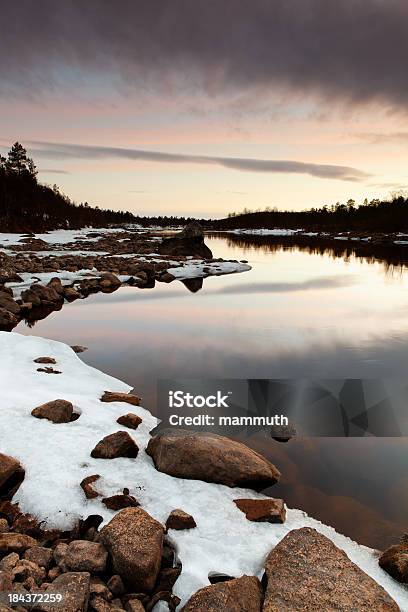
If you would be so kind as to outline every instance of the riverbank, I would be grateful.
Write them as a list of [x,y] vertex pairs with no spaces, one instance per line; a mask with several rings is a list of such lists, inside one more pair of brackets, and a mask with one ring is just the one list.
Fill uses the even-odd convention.
[[[106,506],[106,500],[119,495],[126,488],[126,493],[136,500],[144,514],[130,520],[150,522],[145,513],[163,526],[174,509],[181,509],[193,517],[197,527],[186,529],[169,529],[165,539],[174,548],[181,571],[171,592],[184,603],[199,589],[208,585],[214,573],[238,578],[244,574],[262,578],[266,558],[280,541],[295,530],[310,528],[325,536],[338,547],[365,573],[363,579],[356,569],[345,568],[346,574],[357,574],[364,583],[364,588],[349,581],[348,596],[355,597],[360,587],[360,596],[373,604],[379,597],[384,599],[384,609],[397,610],[376,584],[382,585],[403,610],[408,610],[406,589],[397,583],[378,566],[378,556],[375,551],[359,545],[298,510],[286,508],[286,522],[256,522],[249,520],[233,501],[238,499],[269,500],[265,496],[250,489],[168,475],[157,461],[153,448],[146,453],[151,437],[149,432],[158,422],[137,400],[128,403],[123,395],[115,395],[112,402],[100,402],[106,391],[118,394],[129,394],[129,386],[84,364],[71,348],[58,342],[3,332],[0,336],[0,379],[3,392],[0,400],[1,452],[15,459],[25,471],[25,477],[13,498],[21,512],[32,514],[45,530],[71,530],[80,520],[85,521],[90,515],[103,517],[97,531],[117,514]],[[113,458],[101,458],[95,450],[102,439],[118,431],[131,438],[138,449],[136,453],[113,454]],[[50,422],[49,417],[36,418],[32,414],[33,409],[58,398],[70,402],[76,417],[65,422]],[[44,357],[54,360],[58,374],[42,372],[35,360]],[[97,493],[88,499],[80,485],[84,479],[94,475],[99,476],[91,486]],[[129,413],[139,422],[136,429],[117,424],[117,419]],[[301,533],[313,549],[322,544],[308,531]],[[253,452],[240,444],[240,450],[249,462]],[[50,545],[55,552],[55,545],[65,538],[58,533]],[[115,556],[115,548],[106,543],[111,558]],[[51,580],[49,576],[44,581],[47,589]],[[319,589],[324,592],[326,586],[319,582]],[[366,574],[375,580],[367,583]],[[161,542],[160,529],[154,524]],[[102,575],[106,583],[109,579],[106,573]],[[155,563],[160,566],[160,554]],[[330,554],[338,556],[335,548]]]

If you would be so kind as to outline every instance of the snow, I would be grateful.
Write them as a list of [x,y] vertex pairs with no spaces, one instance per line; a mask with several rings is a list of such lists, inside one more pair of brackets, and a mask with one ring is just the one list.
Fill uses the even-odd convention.
[[[375,552],[356,543],[298,510],[288,509],[286,524],[251,523],[232,501],[238,497],[263,498],[261,493],[193,480],[178,479],[156,471],[151,459],[144,451],[149,439],[149,432],[158,422],[145,408],[118,403],[102,403],[98,400],[105,390],[125,392],[131,390],[128,385],[85,364],[67,345],[46,339],[0,331],[0,430],[2,434],[1,451],[20,460],[26,471],[26,476],[14,499],[19,502],[22,511],[32,513],[48,526],[66,529],[72,527],[77,519],[100,513],[107,522],[115,514],[101,503],[100,498],[87,501],[79,484],[84,477],[93,474],[102,475],[94,487],[103,495],[112,495],[127,487],[149,514],[164,523],[171,510],[181,508],[193,515],[197,524],[196,529],[181,531],[170,530],[168,535],[184,568],[173,590],[184,602],[198,589],[209,584],[208,575],[214,571],[234,576],[245,574],[262,576],[265,556],[290,530],[306,526],[313,527],[331,539],[356,563],[386,589],[403,611],[408,612],[408,592],[379,567]],[[118,416],[132,411],[144,420],[137,430],[131,433],[140,449],[137,459],[123,458],[104,460],[91,458],[90,452],[101,438],[122,428],[116,422]],[[40,404],[58,398],[69,400],[81,415],[78,420],[65,424],[57,424],[31,417],[31,410]],[[55,357],[60,375],[39,373],[33,359],[41,356]]]
[[189,260],[188,264],[184,266],[170,267],[167,271],[179,279],[186,279],[199,277],[209,275],[218,275],[244,272],[250,270],[251,266],[243,263],[230,261],[214,262],[209,263],[201,260]]
[[406,240],[396,240],[395,239],[394,244],[401,245],[407,245],[408,243],[408,241]]
[[[67,244],[75,241],[79,238],[86,239],[87,242],[96,242],[100,240],[100,237],[93,237],[95,238],[86,237],[86,235],[93,232],[97,232],[98,234],[128,231],[128,228],[117,228],[84,228],[76,230],[56,230],[44,233],[35,234],[35,239],[40,239],[50,244]],[[19,244],[21,239],[28,236],[25,234],[0,233],[0,244],[7,244],[7,246],[13,244]]]
[[279,228],[271,229],[259,228],[261,229],[242,229],[228,230],[228,233],[243,234],[257,235],[268,236],[291,236],[297,234],[303,230],[297,229],[283,229]]
[[52,278],[59,278],[62,285],[71,285],[75,282],[78,282],[85,278],[95,278],[99,275],[97,271],[94,267],[93,269],[82,269],[75,272],[64,271],[60,272],[36,273],[20,273],[19,275],[23,280],[23,282],[12,282],[6,283],[6,286],[12,288],[14,299],[20,299],[22,292],[38,282],[44,285],[50,282]]

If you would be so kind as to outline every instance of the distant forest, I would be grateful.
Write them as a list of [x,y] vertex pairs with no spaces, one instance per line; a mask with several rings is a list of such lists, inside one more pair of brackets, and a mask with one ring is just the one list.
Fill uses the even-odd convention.
[[364,204],[357,206],[353,199],[344,204],[337,204],[330,207],[314,208],[304,211],[288,211],[270,210],[252,212],[247,210],[240,214],[232,213],[226,218],[213,222],[214,229],[263,228],[271,229],[276,228],[301,229],[312,231],[351,231],[384,232],[390,233],[408,230],[408,198],[399,195],[384,201],[376,199],[369,202],[365,200]]

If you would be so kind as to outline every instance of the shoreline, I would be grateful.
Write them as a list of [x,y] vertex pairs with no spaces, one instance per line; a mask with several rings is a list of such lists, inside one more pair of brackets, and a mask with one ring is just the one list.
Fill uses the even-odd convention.
[[[193,593],[209,584],[208,576],[215,570],[234,577],[244,574],[261,577],[266,556],[291,531],[311,527],[330,539],[395,599],[403,611],[407,598],[406,589],[395,581],[378,566],[378,553],[349,539],[298,510],[286,508],[286,521],[281,524],[251,522],[234,505],[233,500],[238,497],[256,500],[271,499],[250,489],[175,477],[157,470],[152,459],[144,452],[151,438],[149,432],[158,422],[145,408],[121,402],[101,403],[100,398],[106,390],[122,394],[130,393],[130,386],[83,363],[71,348],[59,342],[1,331],[0,342],[2,388],[7,390],[0,401],[0,417],[3,436],[1,452],[15,458],[25,469],[26,475],[12,502],[18,502],[22,512],[32,514],[49,529],[71,530],[78,520],[97,514],[103,517],[103,525],[116,514],[103,505],[102,497],[114,496],[125,487],[151,517],[163,525],[174,508],[181,508],[194,517],[197,527],[181,531],[171,530],[167,536],[182,566],[182,571],[172,591],[184,604]],[[119,429],[129,432],[139,448],[137,458],[100,459],[91,457],[90,450],[102,437]],[[32,408],[58,397],[71,402],[79,416],[74,422],[56,424],[44,419],[35,419],[31,414]],[[95,487],[101,497],[86,499],[80,485],[83,478],[92,474],[101,475]],[[53,358],[61,374],[54,376],[39,371],[34,360],[40,356]],[[114,421],[127,411],[143,420],[135,431],[119,427]]]

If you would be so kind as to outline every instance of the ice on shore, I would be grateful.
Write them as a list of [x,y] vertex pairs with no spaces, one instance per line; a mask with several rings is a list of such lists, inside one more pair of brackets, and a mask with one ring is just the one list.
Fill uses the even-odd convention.
[[[193,480],[178,479],[156,471],[151,459],[144,451],[150,437],[149,432],[158,422],[146,409],[119,403],[101,403],[99,399],[105,390],[129,392],[130,386],[85,364],[67,345],[46,339],[0,331],[0,451],[18,459],[25,468],[26,477],[15,497],[23,511],[33,514],[48,525],[66,529],[72,527],[77,519],[100,513],[107,522],[114,514],[97,499],[87,501],[79,484],[85,476],[96,474],[102,475],[95,487],[104,496],[114,495],[127,486],[148,513],[163,523],[174,508],[181,508],[195,517],[197,528],[185,531],[170,531],[169,536],[184,567],[173,591],[184,603],[194,591],[209,584],[208,573],[219,572],[234,576],[245,574],[262,576],[265,556],[290,530],[304,526],[311,526],[331,539],[360,567],[387,590],[404,612],[408,610],[407,590],[395,581],[378,566],[376,553],[339,534],[332,528],[309,517],[300,510],[288,509],[286,524],[251,523],[232,501],[238,497],[263,498],[261,493]],[[131,432],[140,449],[137,459],[123,458],[104,460],[91,458],[90,452],[101,438],[123,428],[115,422],[118,417],[132,410],[144,420],[135,432]],[[80,415],[78,420],[65,424],[56,424],[31,417],[31,410],[38,405],[57,398],[70,400]],[[32,361],[39,356],[53,356],[57,362],[55,367],[61,374],[47,374],[37,371],[38,364]]]

